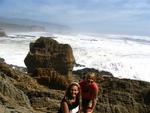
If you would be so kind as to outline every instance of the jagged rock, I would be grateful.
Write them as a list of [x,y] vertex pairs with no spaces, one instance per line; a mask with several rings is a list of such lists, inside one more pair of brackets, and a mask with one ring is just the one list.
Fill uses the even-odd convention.
[[96,113],[149,113],[150,111],[150,103],[148,95],[149,95],[150,89],[150,83],[148,82],[140,81],[125,79],[120,79],[112,77],[113,78],[108,77],[106,80],[100,81],[98,79],[98,83],[100,83],[101,87],[102,87],[100,95],[98,97],[98,102],[96,108]]
[[2,72],[0,72],[0,87],[1,85],[0,90],[0,113],[9,113],[13,112],[26,113],[34,113],[31,111],[33,111],[29,100],[25,93],[21,90],[17,88],[10,82],[11,80]]
[[0,37],[6,36],[6,34],[0,27]]
[[0,113],[42,113],[44,112],[35,111],[32,107],[29,98],[28,99],[27,93],[31,91],[31,90],[35,90],[44,89],[44,88],[37,84],[36,80],[35,80],[28,75],[23,72],[19,72],[19,70],[15,70],[11,65],[6,64],[4,59],[0,58],[0,93]]
[[64,95],[64,91],[56,90],[51,90],[50,92],[44,91],[34,91],[30,92],[27,94],[31,102],[31,105],[35,108],[33,109],[38,109],[36,110],[41,111],[45,113],[57,113],[57,111],[58,111],[61,100],[62,99]]
[[90,72],[94,72],[97,76],[106,77],[106,78],[109,77],[113,77],[113,74],[111,72],[105,71],[102,70],[102,71],[97,70],[93,68],[84,68],[84,69],[73,71],[73,73],[80,76],[80,78],[84,78],[85,75]]
[[75,60],[73,54],[71,46],[67,44],[60,44],[55,40],[50,37],[41,37],[34,42],[35,43],[30,43],[30,51],[26,57],[24,61],[29,73],[35,73],[37,68],[53,68],[59,73],[63,75],[66,75],[72,72]]
[[7,104],[8,103],[7,101],[11,100],[9,104],[11,104],[11,106],[14,106],[14,103],[21,105],[21,106],[30,107],[29,99],[27,97],[24,93],[25,92],[23,92],[15,87],[15,86],[9,83],[5,77],[5,74],[1,73],[0,74],[0,84],[1,88],[0,86],[0,91],[3,96],[2,102],[3,104]]
[[6,61],[2,58],[0,58],[0,63],[4,63]]
[[60,44],[55,40],[50,37],[41,37],[34,42],[35,43],[30,43],[30,51],[27,55],[24,61],[26,66],[27,66],[28,73],[32,73],[32,77],[33,75],[38,81],[40,83],[50,88],[59,89],[64,89],[67,87],[69,79],[69,76],[71,76],[75,60],[73,54],[71,46],[67,44]]
[[56,71],[52,68],[38,68],[37,70],[37,74],[35,74],[39,76],[36,76],[36,78],[39,83],[49,87],[49,88],[54,89],[66,89],[66,88],[68,84],[67,78],[65,76],[61,75]]

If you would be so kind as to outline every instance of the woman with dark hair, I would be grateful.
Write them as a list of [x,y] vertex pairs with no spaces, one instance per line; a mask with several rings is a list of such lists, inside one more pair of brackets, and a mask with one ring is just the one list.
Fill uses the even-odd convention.
[[78,83],[74,82],[72,82],[67,89],[64,97],[61,102],[61,106],[58,113],[80,113],[80,85]]

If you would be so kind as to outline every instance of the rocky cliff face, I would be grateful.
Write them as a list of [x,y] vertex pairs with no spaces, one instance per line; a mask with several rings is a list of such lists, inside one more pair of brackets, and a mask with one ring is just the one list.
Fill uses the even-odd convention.
[[[11,112],[20,113],[57,113],[58,107],[59,109],[60,102],[63,97],[65,87],[60,87],[62,84],[61,82],[66,81],[67,77],[57,72],[55,68],[47,68],[41,67],[43,68],[32,69],[37,72],[33,74],[29,73],[25,73],[14,67],[5,63],[4,59],[0,58],[0,86],[1,84],[0,93],[0,113],[13,113]],[[97,99],[97,103],[96,108],[94,113],[150,113],[150,82],[139,81],[126,79],[119,79],[114,77],[110,72],[100,71],[93,69],[82,69],[84,70],[77,71],[72,73],[73,79],[77,81],[83,77],[87,73],[91,71],[96,73],[97,77],[97,82],[99,86],[100,91]],[[56,81],[61,81],[60,86],[56,83],[59,83]],[[61,90],[57,90],[57,84]],[[36,63],[35,67],[39,67],[37,65],[39,63]],[[32,49],[29,51],[35,51]],[[61,78],[62,75],[65,78]],[[40,63],[42,64],[42,59]],[[27,62],[32,63],[33,62]]]

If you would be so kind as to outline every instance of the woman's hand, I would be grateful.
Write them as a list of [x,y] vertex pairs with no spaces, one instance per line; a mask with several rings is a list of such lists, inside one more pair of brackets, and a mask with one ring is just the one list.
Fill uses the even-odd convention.
[[93,113],[93,110],[91,109],[89,109],[85,112],[88,113]]

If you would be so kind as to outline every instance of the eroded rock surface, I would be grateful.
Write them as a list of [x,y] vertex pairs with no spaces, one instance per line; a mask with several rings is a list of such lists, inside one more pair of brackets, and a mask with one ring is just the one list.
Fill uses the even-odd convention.
[[71,46],[67,44],[60,44],[55,40],[50,37],[41,37],[34,42],[35,43],[30,43],[30,50],[28,54],[25,59],[25,63],[27,67],[29,73],[35,73],[38,68],[52,68],[56,71],[62,75],[66,75],[70,72],[72,72],[75,60],[73,54]]

